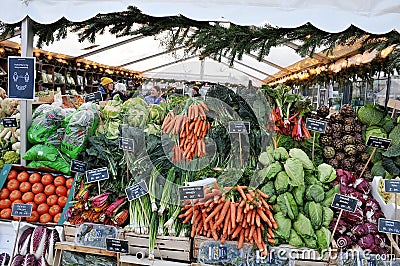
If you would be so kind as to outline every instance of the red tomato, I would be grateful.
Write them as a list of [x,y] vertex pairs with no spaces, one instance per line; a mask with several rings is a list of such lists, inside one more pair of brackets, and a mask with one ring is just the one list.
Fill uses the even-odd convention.
[[33,210],[30,217],[26,217],[26,221],[29,222],[37,222],[39,220],[39,216],[38,212],[34,210],[34,212]]
[[53,219],[51,215],[47,213],[40,215],[39,221],[41,222],[39,223],[43,223],[45,224],[51,222],[52,222]]
[[47,184],[44,190],[44,193],[49,196],[50,195],[51,195],[55,194],[55,190],[56,188],[53,184],[49,184],[48,186]]
[[64,176],[60,176],[62,175],[58,176],[54,179],[54,185],[57,186],[64,186],[66,181]]
[[23,194],[22,197],[22,201],[25,203],[30,202],[34,200],[34,193],[30,192],[27,192]]
[[29,177],[29,181],[32,185],[33,184],[41,182],[41,175],[39,173],[35,172],[36,173],[32,173]]
[[19,189],[20,182],[18,180],[14,179],[10,180],[9,180],[7,184],[7,188],[10,192],[11,191]]
[[10,194],[9,190],[7,188],[3,188],[0,193],[0,199],[5,199],[9,198],[9,194]]
[[0,200],[0,209],[4,209],[12,207],[11,206],[11,200],[9,199],[2,199],[4,200]]
[[67,196],[67,188],[63,186],[58,186],[56,189],[56,194],[59,196]]
[[55,215],[53,219],[54,223],[58,223],[60,219],[62,214],[60,213],[59,213]]
[[43,203],[37,206],[37,212],[40,214],[48,213],[49,209],[49,206],[45,203]]
[[67,197],[63,196],[60,196],[58,199],[58,205],[63,208],[66,204],[67,201]]
[[74,181],[74,178],[68,178],[66,181],[66,186],[69,190],[72,186]]
[[53,183],[53,176],[50,174],[44,174],[41,179],[42,184],[45,185],[45,186]]
[[59,213],[61,213],[61,207],[57,205],[52,205],[54,206],[51,206],[49,210],[49,214],[52,216],[54,216]]
[[11,208],[5,208],[7,209],[3,209],[0,213],[0,218],[6,219],[10,219],[11,217]]
[[24,202],[20,199],[19,199],[12,201],[11,207],[12,206],[14,205],[12,204],[24,204]]
[[47,204],[50,206],[52,206],[58,203],[58,196],[56,195],[51,195],[47,197]]
[[42,183],[34,183],[32,186],[32,191],[35,195],[36,194],[40,193],[44,191],[44,187]]
[[35,202],[31,201],[32,202],[28,202],[27,204],[31,204],[32,206],[32,210],[35,211],[37,210],[37,204]]
[[27,192],[31,190],[31,184],[28,182],[22,182],[19,187],[20,191],[23,193]]
[[20,199],[21,199],[22,195],[22,194],[19,190],[15,190],[11,192],[10,196],[10,200],[13,201]]
[[17,180],[20,182],[24,182],[28,181],[29,177],[29,175],[26,171],[22,171],[24,172],[19,173],[17,177]]
[[34,200],[35,203],[38,204],[38,205],[46,202],[46,195],[43,193],[39,193],[35,195]]
[[7,177],[7,180],[16,179],[18,175],[18,174],[16,170],[12,169],[12,171],[11,169]]

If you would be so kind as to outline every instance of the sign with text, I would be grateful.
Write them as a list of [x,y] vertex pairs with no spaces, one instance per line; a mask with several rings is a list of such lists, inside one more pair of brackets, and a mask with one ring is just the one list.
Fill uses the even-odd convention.
[[84,96],[84,101],[87,102],[98,102],[102,101],[102,95],[100,91],[92,93],[91,93]]
[[378,231],[380,232],[394,234],[400,234],[400,221],[383,219],[384,218],[379,218],[378,223]]
[[87,163],[81,161],[75,160],[71,160],[71,164],[70,169],[71,172],[84,173],[86,172],[87,168]]
[[129,138],[127,138],[119,137],[119,148],[125,150],[130,151],[134,151],[134,140]]
[[246,134],[250,134],[250,122],[242,121],[230,121],[229,124],[229,133],[237,133]]
[[324,134],[326,129],[327,123],[326,121],[318,120],[307,118],[306,121],[306,128],[309,130],[319,132]]
[[382,138],[371,136],[370,136],[367,141],[367,146],[369,146],[375,148],[386,150],[390,146],[391,142],[391,139]]
[[12,205],[12,216],[25,217],[30,217],[32,212],[32,208],[34,206],[31,204],[16,204],[16,203]]
[[228,253],[228,249],[227,246],[221,245],[213,245],[209,247],[209,260],[212,261],[220,261],[225,260],[229,257],[227,257]]
[[24,100],[33,100],[34,98],[35,85],[36,61],[36,57],[19,57],[9,56],[8,59],[8,98]]
[[384,180],[384,191],[390,193],[400,193],[400,180]]
[[129,201],[131,201],[142,196],[147,194],[148,193],[148,189],[146,184],[145,181],[140,181],[140,182],[129,187],[125,189],[125,192]]
[[85,172],[86,174],[87,182],[90,183],[105,180],[109,178],[108,169],[107,167],[102,167],[104,168],[100,168],[91,170]]
[[358,200],[354,198],[352,198],[338,194],[335,194],[334,198],[331,205],[332,207],[340,209],[347,211],[354,212],[357,206],[358,202]]
[[128,253],[129,251],[128,241],[127,240],[115,239],[110,238],[106,238],[106,249],[107,251],[123,253]]
[[182,186],[184,187],[179,187],[179,191],[180,199],[182,200],[186,200],[199,199],[204,198],[204,190],[203,186]]
[[3,123],[4,128],[18,127],[18,124],[16,118],[4,118],[2,119],[1,120],[2,125]]

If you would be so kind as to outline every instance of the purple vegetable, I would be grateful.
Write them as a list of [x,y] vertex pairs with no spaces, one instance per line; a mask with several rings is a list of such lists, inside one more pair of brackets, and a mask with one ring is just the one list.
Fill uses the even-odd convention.
[[44,254],[48,244],[48,237],[49,231],[46,227],[42,226],[37,226],[34,230],[32,234],[32,238],[30,248],[30,252],[32,255],[33,253],[37,260],[38,259]]
[[354,174],[352,174],[348,171],[342,169],[338,169],[337,171],[336,169],[337,177],[338,179],[341,184],[347,186],[352,186],[356,180],[356,175]]
[[[337,227],[336,232],[338,232],[339,234],[343,234],[348,230],[346,229],[350,226],[342,219],[340,219]],[[330,225],[332,230],[333,230],[336,224],[337,220],[337,218],[334,218],[331,223]]]
[[371,235],[371,234],[367,234],[369,235],[364,236],[359,239],[358,244],[362,249],[369,249],[373,248],[375,244],[374,240],[374,236]]
[[341,184],[340,187],[340,193],[343,195],[347,195],[351,193],[356,192],[356,190],[352,187],[351,187]]
[[370,207],[372,209],[378,211],[376,210],[380,210],[380,208],[379,204],[376,200],[372,198],[368,198],[368,200],[366,202],[366,207]]
[[54,230],[51,230],[48,238],[48,244],[47,248],[45,252],[45,257],[47,261],[50,265],[53,265],[54,261],[54,254],[55,244],[56,242],[60,242],[60,239],[58,231],[56,229],[52,229]]
[[374,237],[374,241],[375,245],[381,248],[384,248],[385,246],[385,242],[384,238],[379,235],[375,235]]
[[35,258],[35,255],[33,254],[30,254],[26,255],[23,261],[23,262],[22,266],[37,266],[37,262]]
[[349,236],[345,235],[342,235],[338,237],[336,241],[338,248],[340,248],[341,249],[350,247],[352,243],[352,241]]
[[[42,255],[37,261],[37,266],[49,266],[49,262],[48,264],[46,260]],[[51,265],[53,265],[52,263]]]
[[354,212],[344,211],[343,214],[342,219],[345,221],[350,224],[359,224],[363,223],[363,211],[360,206],[357,206]]
[[356,225],[351,229],[352,233],[356,236],[362,236],[368,234],[367,229],[364,225],[365,224],[358,224],[360,225]]
[[18,253],[24,256],[29,253],[29,249],[31,240],[31,236],[34,230],[34,227],[30,227],[26,229],[21,235],[18,242]]
[[368,208],[366,208],[366,220],[370,223],[377,224],[379,218],[384,218],[384,215],[380,210],[376,211],[372,209]]
[[366,232],[370,234],[373,234],[374,235],[378,233],[378,226],[376,224],[370,223],[365,223],[364,226]]
[[348,192],[347,196],[355,198],[359,200],[360,201],[359,204],[365,203],[368,199],[369,198],[368,195],[366,195],[357,191],[353,191],[355,192],[349,193]]
[[369,194],[370,192],[370,187],[371,189],[369,182],[363,178],[359,178],[361,179],[357,179],[354,184],[355,189],[365,194]]
[[10,256],[8,253],[4,253],[0,254],[0,265],[3,266],[7,266],[9,264]]
[[24,256],[23,256],[19,254],[14,257],[14,258],[11,266],[20,266],[22,265],[24,260]]

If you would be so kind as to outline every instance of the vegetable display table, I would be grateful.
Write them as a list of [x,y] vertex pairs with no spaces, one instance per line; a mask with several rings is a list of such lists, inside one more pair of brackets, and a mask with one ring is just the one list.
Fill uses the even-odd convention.
[[162,266],[190,266],[193,264],[189,263],[185,263],[177,262],[162,260],[149,260],[145,258],[141,259],[136,258],[136,256],[126,255],[121,255],[120,257],[118,266],[139,266],[143,265]]

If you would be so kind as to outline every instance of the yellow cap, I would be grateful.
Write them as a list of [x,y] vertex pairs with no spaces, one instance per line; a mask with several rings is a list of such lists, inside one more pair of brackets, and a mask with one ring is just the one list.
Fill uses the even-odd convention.
[[114,81],[110,78],[106,77],[102,77],[101,80],[101,85],[104,86],[105,86],[113,82]]

